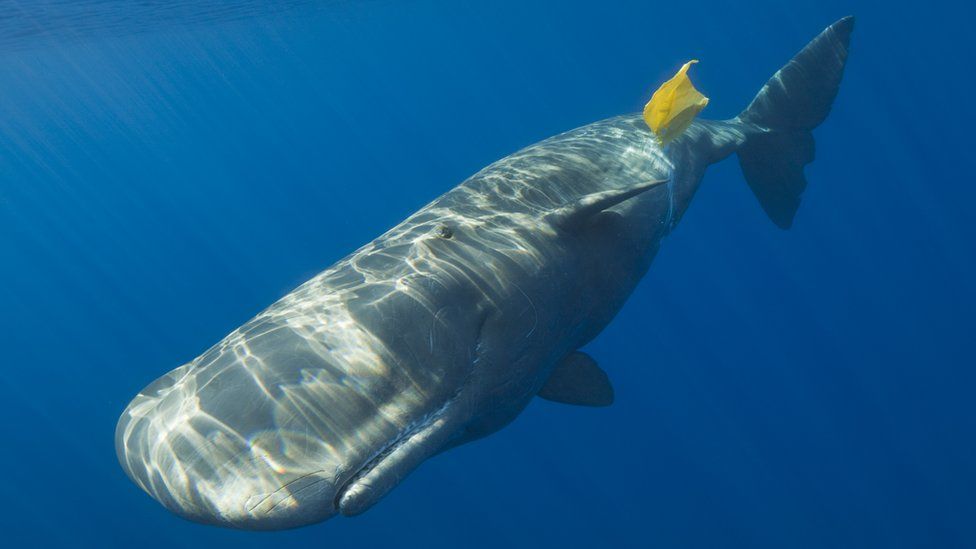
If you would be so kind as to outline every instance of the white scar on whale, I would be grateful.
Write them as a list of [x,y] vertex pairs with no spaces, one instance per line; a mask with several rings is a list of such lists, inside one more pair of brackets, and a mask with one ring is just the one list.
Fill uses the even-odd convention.
[[685,213],[709,165],[736,153],[747,183],[776,226],[790,228],[807,183],[802,169],[814,158],[812,130],[827,117],[842,78],[854,19],[847,17],[828,27],[767,82],[746,110],[728,120],[696,119],[708,100],[688,80],[689,62],[656,92],[643,112],[604,120],[546,139],[489,165],[385,233],[286,295],[195,359],[143,388],[124,411],[116,428],[116,449],[121,465],[132,480],[172,512],[198,522],[245,529],[282,529],[366,511],[430,456],[495,432],[512,421],[536,397],[575,405],[608,406],[615,399],[609,376],[581,349],[610,322],[647,271],[660,246]]

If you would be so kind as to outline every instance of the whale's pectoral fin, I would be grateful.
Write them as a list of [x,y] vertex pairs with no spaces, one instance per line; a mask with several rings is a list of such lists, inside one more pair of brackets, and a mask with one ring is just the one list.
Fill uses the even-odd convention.
[[546,218],[554,227],[564,230],[573,230],[584,226],[587,221],[597,214],[660,185],[667,183],[667,179],[642,181],[637,184],[627,187],[602,191],[586,195],[572,203],[562,206],[547,214]]
[[556,366],[543,388],[539,391],[538,396],[544,399],[556,402],[575,405],[599,407],[612,405],[614,398],[614,392],[607,375],[597,364],[594,359],[585,353],[577,351],[569,354]]

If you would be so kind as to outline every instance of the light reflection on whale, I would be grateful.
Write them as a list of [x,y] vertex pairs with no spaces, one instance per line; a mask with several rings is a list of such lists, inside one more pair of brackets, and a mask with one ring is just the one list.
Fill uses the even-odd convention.
[[695,122],[664,149],[638,114],[605,120],[547,139],[491,164],[386,233],[286,295],[196,359],[151,383],[128,405],[117,426],[116,449],[123,468],[138,485],[172,511],[194,521],[248,529],[289,528],[365,511],[428,457],[491,433],[513,420],[535,396],[580,405],[608,405],[614,398],[607,377],[591,358],[578,351],[610,322],[651,264],[660,244],[684,214],[708,165],[737,152],[748,182],[774,223],[789,227],[805,185],[802,166],[812,160],[812,129],[826,117],[842,76],[853,19],[845,18],[827,29],[769,81],[750,106],[733,120]]

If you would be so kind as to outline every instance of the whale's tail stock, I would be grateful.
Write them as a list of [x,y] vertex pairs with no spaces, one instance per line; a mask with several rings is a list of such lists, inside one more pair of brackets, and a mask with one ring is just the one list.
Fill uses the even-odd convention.
[[746,139],[736,151],[747,182],[770,219],[779,227],[787,229],[791,226],[806,184],[803,168],[814,159],[814,142],[811,131],[826,119],[837,93],[846,62],[854,18],[849,16],[834,23],[815,38],[788,63],[770,78],[747,108],[734,121],[746,126]]

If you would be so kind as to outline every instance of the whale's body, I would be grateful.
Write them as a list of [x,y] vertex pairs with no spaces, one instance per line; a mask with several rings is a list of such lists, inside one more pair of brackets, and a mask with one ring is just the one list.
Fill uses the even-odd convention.
[[602,370],[577,350],[597,335],[611,320],[647,270],[661,242],[686,211],[708,165],[738,151],[747,179],[773,221],[788,227],[803,189],[802,166],[812,159],[811,131],[827,114],[842,73],[852,21],[846,18],[829,28],[771,80],[750,107],[734,120],[696,122],[664,149],[637,114],[591,124],[540,142],[490,165],[370,243],[315,277],[233,332],[201,356],[152,383],[133,400],[121,417],[115,439],[120,460],[129,477],[169,509],[192,520],[241,528],[267,529],[292,527],[364,511],[430,455],[491,433],[513,420],[535,396],[577,404],[608,405],[613,396]]

